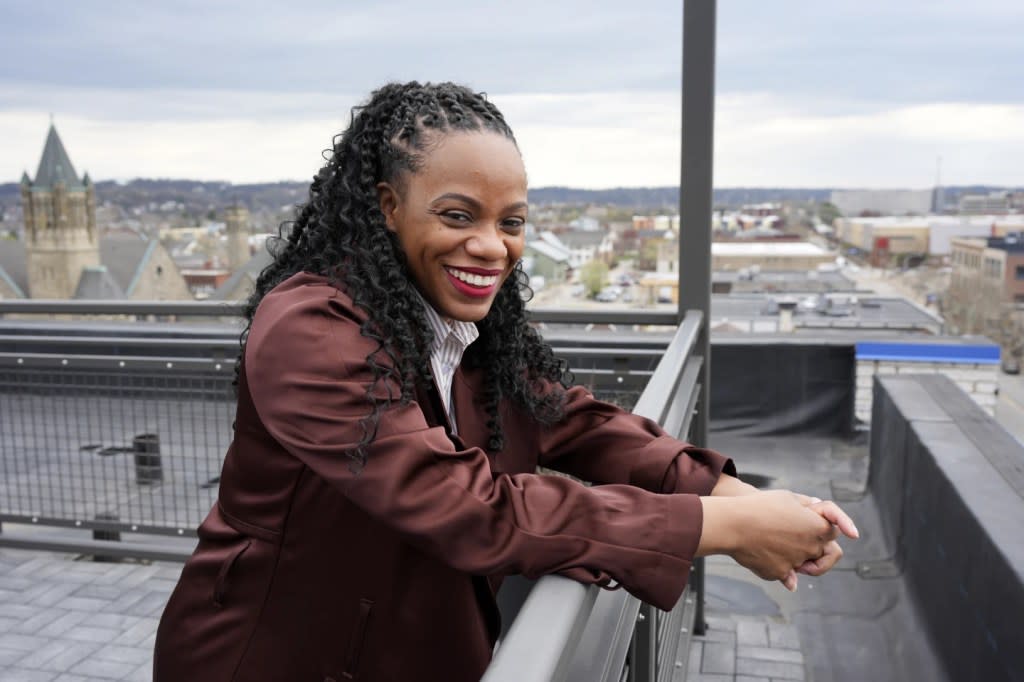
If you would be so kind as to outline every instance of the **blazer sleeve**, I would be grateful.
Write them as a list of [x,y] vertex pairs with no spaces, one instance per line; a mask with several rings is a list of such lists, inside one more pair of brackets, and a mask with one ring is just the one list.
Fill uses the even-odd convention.
[[[366,394],[373,377],[365,359],[378,345],[358,332],[363,318],[345,294],[332,287],[308,285],[266,295],[255,315],[247,341],[244,362],[246,384],[262,423],[282,447],[375,518],[395,529],[413,544],[451,566],[470,574],[519,573],[532,577],[559,572],[581,581],[607,585],[613,578],[634,595],[663,609],[671,609],[683,590],[700,537],[702,509],[696,494],[658,495],[625,484],[588,488],[566,478],[534,475],[493,475],[486,454],[477,448],[457,450],[442,428],[429,426],[416,402],[398,403],[398,386],[390,384],[377,388],[397,398],[381,415],[376,436],[368,447],[366,465],[355,471],[347,454],[363,435],[361,421],[372,407]],[[386,365],[386,358],[378,353],[375,360]]]
[[684,493],[708,495],[723,472],[737,475],[732,460],[713,450],[692,445],[669,436],[655,422],[628,412],[612,404],[595,399],[591,393],[582,387],[573,387],[567,391],[566,415],[559,424],[542,432],[537,438],[540,465],[598,484],[616,483],[633,485],[657,493]]

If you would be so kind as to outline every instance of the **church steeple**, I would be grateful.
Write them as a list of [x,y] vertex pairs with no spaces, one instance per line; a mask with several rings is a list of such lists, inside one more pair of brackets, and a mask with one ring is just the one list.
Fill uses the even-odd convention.
[[81,188],[82,184],[77,175],[70,159],[56,130],[55,125],[51,122],[43,152],[33,185],[37,189],[49,189],[62,182],[66,189],[76,189]]
[[24,174],[21,183],[30,296],[34,298],[69,298],[75,293],[82,271],[99,265],[99,252],[95,221],[95,193],[91,181],[78,177],[52,120],[34,181]]

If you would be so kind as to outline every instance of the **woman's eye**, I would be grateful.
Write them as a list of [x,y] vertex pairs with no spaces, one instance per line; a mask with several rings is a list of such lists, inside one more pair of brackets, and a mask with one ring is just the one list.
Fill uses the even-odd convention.
[[460,223],[468,223],[472,221],[471,215],[461,211],[448,211],[441,214],[446,218],[452,221]]
[[501,223],[504,230],[510,233],[516,234],[521,231],[525,223],[522,219],[516,218],[507,219]]

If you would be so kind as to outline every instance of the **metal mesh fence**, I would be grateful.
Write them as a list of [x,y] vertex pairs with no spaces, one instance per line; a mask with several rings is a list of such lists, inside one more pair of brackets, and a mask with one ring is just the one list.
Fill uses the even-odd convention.
[[[173,535],[192,535],[215,500],[222,461],[231,439],[235,404],[232,364],[207,360],[21,354],[0,356],[0,520]],[[630,384],[648,377],[641,373],[622,385],[612,377],[587,376],[587,383],[597,396],[630,410],[640,391]]]
[[222,459],[231,438],[234,410],[233,365],[200,361],[164,361],[117,358],[50,357],[4,358],[0,365],[0,519],[178,535],[192,534],[215,500]]

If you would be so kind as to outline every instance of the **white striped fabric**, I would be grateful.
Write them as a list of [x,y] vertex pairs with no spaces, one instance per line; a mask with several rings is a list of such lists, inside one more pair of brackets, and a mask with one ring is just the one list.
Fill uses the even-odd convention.
[[424,300],[424,307],[428,323],[435,337],[431,348],[431,366],[436,382],[454,432],[457,428],[456,420],[451,398],[451,389],[455,370],[459,365],[466,348],[477,339],[479,333],[475,324],[471,322],[444,319]]

